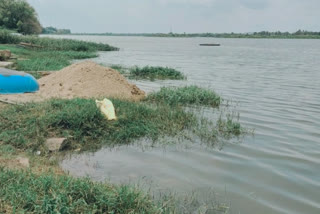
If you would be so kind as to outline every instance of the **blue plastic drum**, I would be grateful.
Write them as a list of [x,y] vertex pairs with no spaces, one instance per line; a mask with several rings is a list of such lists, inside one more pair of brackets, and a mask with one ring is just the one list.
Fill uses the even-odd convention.
[[32,75],[22,72],[1,68],[0,69],[0,94],[11,94],[26,93],[30,93],[35,92],[39,90],[39,85],[37,81]]

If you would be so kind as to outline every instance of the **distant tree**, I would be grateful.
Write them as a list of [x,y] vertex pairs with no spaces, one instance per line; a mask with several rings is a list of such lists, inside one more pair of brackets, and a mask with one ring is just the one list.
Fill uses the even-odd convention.
[[69,29],[59,29],[52,27],[46,27],[42,29],[42,33],[45,34],[71,34],[71,30]]
[[31,6],[24,0],[0,0],[0,26],[4,26],[6,28],[10,29],[14,29],[23,34],[38,34],[42,32],[42,28],[38,19],[35,9]]

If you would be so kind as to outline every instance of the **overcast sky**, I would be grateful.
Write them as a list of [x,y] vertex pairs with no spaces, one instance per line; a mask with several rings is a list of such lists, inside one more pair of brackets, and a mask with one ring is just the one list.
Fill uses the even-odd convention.
[[315,31],[320,31],[320,0],[27,0],[36,10],[39,16],[40,21],[43,26],[52,26],[60,28],[67,28],[75,32],[101,33],[105,32],[124,33],[154,33],[159,32],[168,33],[171,28],[174,33],[211,32],[215,33],[228,32],[250,32],[266,30],[271,31],[288,31],[292,32],[301,29]]

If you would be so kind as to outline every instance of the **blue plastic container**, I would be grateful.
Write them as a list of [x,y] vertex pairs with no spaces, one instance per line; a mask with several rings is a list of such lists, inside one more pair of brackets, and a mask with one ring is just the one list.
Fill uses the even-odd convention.
[[0,94],[11,94],[26,93],[30,93],[35,92],[39,90],[39,85],[35,78],[31,75],[23,72],[20,72],[12,70],[0,68]]

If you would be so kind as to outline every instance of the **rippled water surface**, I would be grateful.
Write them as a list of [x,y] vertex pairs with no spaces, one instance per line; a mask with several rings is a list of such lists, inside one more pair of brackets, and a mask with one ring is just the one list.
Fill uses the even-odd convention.
[[[148,92],[156,90],[165,85],[195,84],[213,89],[227,99],[239,102],[237,109],[240,113],[242,124],[255,129],[255,137],[248,136],[240,143],[227,143],[221,151],[208,149],[195,145],[188,149],[149,149],[145,151],[133,146],[112,150],[104,149],[96,153],[73,157],[64,161],[61,165],[72,174],[80,176],[88,175],[97,180],[109,179],[113,182],[141,181],[146,178],[152,180],[155,188],[174,190],[178,192],[200,191],[211,188],[221,195],[225,195],[232,205],[231,213],[253,213],[320,214],[320,40],[271,40],[237,39],[175,38],[117,37],[84,37],[76,36],[75,38],[107,43],[122,48],[119,52],[103,52],[95,61],[106,64],[139,65],[157,65],[177,68],[187,75],[188,81],[162,81],[150,82],[144,81],[134,82],[140,87]],[[199,43],[221,43],[221,47],[200,47]]]

